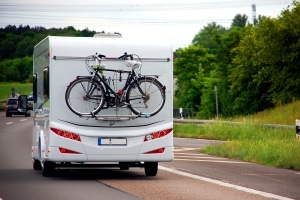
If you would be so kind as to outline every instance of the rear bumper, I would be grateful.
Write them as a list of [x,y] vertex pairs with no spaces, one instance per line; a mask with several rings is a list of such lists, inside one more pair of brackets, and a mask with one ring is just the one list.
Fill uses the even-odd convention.
[[[157,139],[153,141],[143,142],[143,136],[131,138],[128,138],[128,144],[125,146],[101,146],[97,145],[96,138],[93,139],[94,142],[90,142],[82,144],[78,142],[71,142],[74,144],[68,144],[63,142],[57,146],[50,146],[44,158],[46,160],[56,162],[168,162],[173,160],[174,156],[173,137],[173,133],[171,133],[163,138]],[[62,147],[78,153],[63,153],[58,149]],[[158,153],[150,153],[153,151],[158,149],[163,149],[163,151]],[[140,141],[139,143],[136,141]]]

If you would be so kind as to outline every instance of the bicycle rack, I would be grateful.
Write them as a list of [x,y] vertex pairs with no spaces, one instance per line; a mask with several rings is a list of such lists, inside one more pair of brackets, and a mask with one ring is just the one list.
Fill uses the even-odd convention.
[[90,114],[86,115],[83,115],[80,117],[93,118],[96,120],[111,121],[121,121],[132,120],[138,118],[147,118],[151,116],[145,115],[136,115],[132,114],[126,115],[95,115]]

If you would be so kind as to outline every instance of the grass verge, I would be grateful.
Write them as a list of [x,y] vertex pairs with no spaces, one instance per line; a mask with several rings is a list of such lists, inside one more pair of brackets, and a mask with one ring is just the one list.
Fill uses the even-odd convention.
[[239,125],[235,125],[225,124],[220,122],[220,123],[202,125],[190,124],[174,124],[174,136],[179,137],[197,138],[221,140],[226,141],[224,144],[216,144],[210,145],[200,150],[202,152],[207,154],[236,159],[272,166],[291,169],[300,170],[300,141],[295,140],[295,129],[272,128],[246,122]]
[[5,109],[6,99],[10,97],[12,92],[12,88],[14,88],[15,92],[16,93],[22,95],[24,94],[29,95],[32,91],[32,83],[14,83],[16,82],[10,83],[4,82],[0,82],[0,111]]

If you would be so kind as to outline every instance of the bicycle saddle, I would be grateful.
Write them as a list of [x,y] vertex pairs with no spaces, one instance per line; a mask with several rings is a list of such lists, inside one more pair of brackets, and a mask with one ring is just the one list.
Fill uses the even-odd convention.
[[127,67],[131,67],[133,69],[139,68],[140,67],[142,63],[140,62],[138,62],[134,60],[125,60],[126,64]]

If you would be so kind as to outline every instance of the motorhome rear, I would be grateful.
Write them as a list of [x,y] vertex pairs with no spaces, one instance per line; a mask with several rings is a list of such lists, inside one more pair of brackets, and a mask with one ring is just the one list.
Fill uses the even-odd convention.
[[[173,63],[171,43],[168,39],[149,38],[133,39],[121,37],[68,37],[48,36],[34,47],[33,60],[33,69],[34,117],[32,155],[34,170],[42,169],[43,176],[51,176],[58,167],[89,167],[97,164],[115,166],[125,170],[131,167],[144,167],[147,176],[153,176],[157,175],[157,162],[170,162],[173,158]],[[162,110],[154,116],[148,118],[132,114],[126,106],[103,109],[96,116],[77,116],[66,106],[65,93],[71,82],[79,76],[91,76],[86,66],[86,57],[96,53],[105,55],[107,59],[103,59],[102,63],[109,69],[127,70],[124,61],[116,59],[125,52],[138,55],[142,62],[141,74],[155,77],[165,88],[166,99]],[[117,91],[124,84],[125,74],[113,72],[104,72],[112,88]]]

